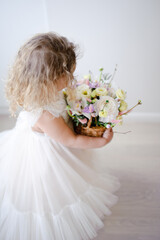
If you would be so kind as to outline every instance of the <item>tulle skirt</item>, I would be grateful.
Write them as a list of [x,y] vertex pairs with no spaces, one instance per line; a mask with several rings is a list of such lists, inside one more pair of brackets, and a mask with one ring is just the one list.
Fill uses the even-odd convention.
[[[109,173],[101,174],[97,172],[88,166],[76,156],[71,149],[64,146],[58,143],[46,135],[26,129],[18,129],[14,128],[0,133],[0,240],[83,240],[92,239],[97,236],[97,231],[104,226],[103,220],[105,216],[111,215],[111,207],[118,202],[118,197],[113,193],[120,188],[120,183],[117,177],[113,176]],[[82,158],[88,157],[85,150],[79,150]]]

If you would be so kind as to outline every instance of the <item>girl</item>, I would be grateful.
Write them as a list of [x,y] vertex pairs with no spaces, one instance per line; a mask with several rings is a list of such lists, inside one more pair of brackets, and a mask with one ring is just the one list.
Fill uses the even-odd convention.
[[7,240],[79,240],[94,239],[97,235],[97,231],[104,226],[103,220],[105,215],[111,215],[110,207],[118,202],[118,197],[113,194],[120,186],[118,178],[109,174],[101,174],[92,169],[79,159],[86,159],[91,155],[87,155],[87,149],[98,148],[102,147],[109,143],[113,136],[113,130],[106,130],[102,138],[96,137],[90,137],[74,134],[73,127],[66,111],[66,103],[63,94],[63,88],[70,86],[74,79],[73,75],[76,65],[76,45],[64,37],[52,32],[35,35],[20,48],[13,65],[9,72],[9,76],[6,85],[6,96],[9,101],[11,114],[14,115],[19,105],[22,109],[18,116],[16,124],[14,128],[0,133],[0,239]]

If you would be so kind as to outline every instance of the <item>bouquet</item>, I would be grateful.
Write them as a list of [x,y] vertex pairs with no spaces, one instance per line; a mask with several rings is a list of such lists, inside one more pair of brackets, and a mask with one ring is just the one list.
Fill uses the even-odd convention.
[[91,71],[80,81],[76,81],[74,85],[65,89],[64,93],[67,105],[66,109],[69,115],[72,119],[75,132],[79,134],[90,136],[101,137],[106,129],[107,128],[113,127],[117,124],[121,125],[123,121],[123,115],[127,114],[135,107],[141,103],[140,99],[137,104],[130,109],[128,109],[128,105],[126,99],[127,92],[122,89],[118,87],[113,87],[113,78],[117,69],[116,67],[113,75],[107,73],[103,73],[104,68],[99,68],[100,74],[98,78],[93,76]]

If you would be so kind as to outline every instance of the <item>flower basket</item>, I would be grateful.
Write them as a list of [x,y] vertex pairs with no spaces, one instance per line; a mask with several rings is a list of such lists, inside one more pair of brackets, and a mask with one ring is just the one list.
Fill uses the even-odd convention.
[[88,122],[86,127],[82,126],[84,125],[80,123],[77,125],[76,124],[73,120],[73,123],[74,131],[78,134],[89,136],[94,137],[102,137],[103,134],[106,129],[106,127],[98,126],[93,126],[91,127],[92,120],[92,116],[91,118]]
[[113,128],[116,124],[121,125],[123,119],[123,115],[126,115],[138,105],[143,103],[139,100],[137,104],[128,110],[128,105],[126,101],[125,102],[127,92],[117,86],[113,81],[113,77],[115,74],[115,72],[111,75],[107,73],[103,73],[103,68],[100,68],[100,77],[95,79],[91,72],[80,81],[76,81],[72,87],[69,87],[64,90],[65,99],[67,104],[66,108],[68,115],[72,118],[74,131],[78,134],[94,137],[102,137],[105,130],[111,127]]

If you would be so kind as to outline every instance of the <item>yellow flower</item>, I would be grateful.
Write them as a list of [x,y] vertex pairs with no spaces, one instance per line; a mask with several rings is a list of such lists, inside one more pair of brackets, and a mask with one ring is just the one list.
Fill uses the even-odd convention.
[[128,106],[128,104],[123,100],[121,100],[119,110],[122,111],[126,110]]
[[97,97],[98,96],[106,96],[108,92],[107,92],[106,88],[100,87],[99,87],[95,89]]
[[95,98],[97,96],[106,96],[108,92],[107,92],[106,88],[99,87],[97,88],[96,89],[92,91],[91,96],[91,97]]
[[92,96],[93,98],[97,96],[96,90],[93,90],[91,94],[91,98]]
[[86,76],[85,74],[84,79],[91,79],[91,75],[89,74],[87,75]]
[[76,105],[76,108],[79,108],[80,104],[78,102]]
[[67,96],[67,93],[64,89],[63,92],[64,96]]
[[117,89],[116,94],[117,98],[118,98],[122,100],[123,100],[127,97],[126,96],[125,92],[121,89]]
[[106,110],[102,110],[99,112],[99,116],[102,117],[107,117],[108,113]]

